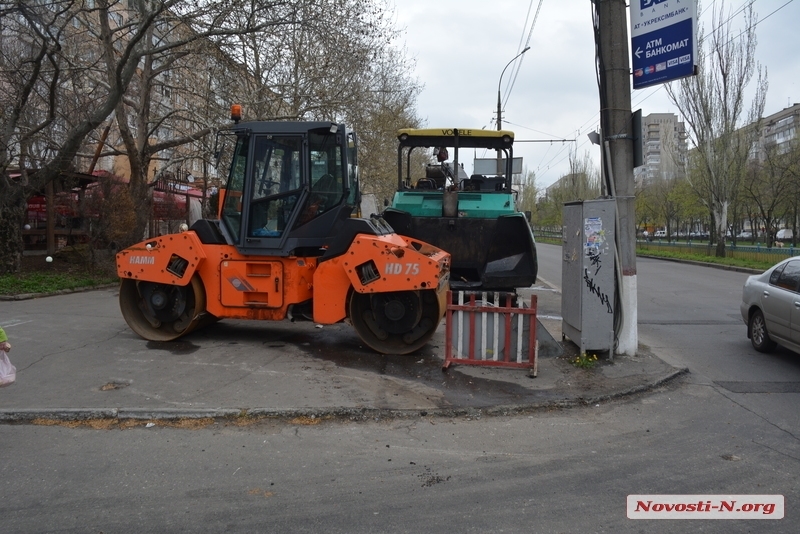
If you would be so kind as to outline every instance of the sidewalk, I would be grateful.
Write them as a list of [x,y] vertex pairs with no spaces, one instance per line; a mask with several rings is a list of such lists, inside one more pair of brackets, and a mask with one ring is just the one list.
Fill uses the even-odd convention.
[[[312,323],[223,321],[171,343],[145,342],[127,327],[119,311],[116,287],[26,300],[0,301],[0,322],[14,344],[10,359],[17,368],[17,383],[0,389],[0,422],[29,422],[35,419],[65,420],[104,419],[165,419],[250,416],[291,417],[299,416],[360,418],[506,414],[602,402],[654,388],[686,372],[672,367],[642,346],[636,357],[615,356],[613,361],[602,361],[592,370],[577,369],[566,360],[576,347],[567,341],[565,357],[539,359],[537,378],[530,378],[527,371],[455,365],[444,373],[444,320],[431,342],[418,353],[405,356],[381,356],[364,347],[350,325],[319,326]],[[541,281],[523,294],[537,294],[539,319],[555,339],[561,341],[560,294]]]

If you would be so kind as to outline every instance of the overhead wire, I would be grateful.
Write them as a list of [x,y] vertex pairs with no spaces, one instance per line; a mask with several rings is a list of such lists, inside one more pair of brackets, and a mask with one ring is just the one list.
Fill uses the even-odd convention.
[[[543,156],[535,170],[537,175],[541,172],[546,171],[553,167],[557,166],[571,155],[568,153],[563,153],[570,147],[562,146],[556,153],[551,156],[549,160],[545,161],[548,151]],[[576,131],[576,138],[579,136],[581,131],[590,124],[596,122],[600,115],[599,110],[589,119],[580,126]],[[637,105],[649,98],[661,90],[661,85],[637,103]],[[593,27],[595,30],[595,39],[599,30],[597,27],[596,13],[593,9]],[[576,151],[584,147],[589,142],[587,138],[580,142],[575,147]]]
[[[549,170],[557,167],[569,157],[569,146],[562,143],[556,152],[552,153],[552,146],[548,148],[539,160],[538,164],[533,168],[537,175],[543,178]],[[632,108],[638,108],[645,101],[665,90],[664,85],[659,85],[647,93],[639,92],[633,99]],[[727,17],[725,22],[728,22],[743,12],[749,7],[755,4],[759,0],[750,0],[733,10]],[[591,124],[597,122],[599,115],[599,111],[582,124],[576,131],[576,140],[581,132]],[[758,20],[757,25],[771,17],[793,2],[795,0],[788,0],[764,17]],[[714,0],[704,7],[699,17],[716,7],[718,1]],[[579,150],[585,147],[589,142],[588,138],[576,142],[575,149]],[[525,23],[527,23],[532,5],[531,1]],[[714,28],[709,35],[713,35],[718,29]],[[505,101],[508,100],[509,93],[507,88]],[[520,70],[518,64],[515,72]],[[550,135],[543,132],[538,132],[544,135]],[[514,125],[518,127],[527,128],[520,125]],[[508,124],[514,124],[506,119]],[[536,20],[534,19],[532,27]]]
[[[504,90],[502,99],[501,110],[504,109],[506,103],[507,103],[513,83],[516,77],[515,72],[518,72],[524,57],[524,53],[514,59],[514,63]],[[519,54],[525,48],[523,45],[523,40],[525,36],[525,29],[528,28],[528,24],[533,6],[534,0],[530,0],[529,6],[527,11],[522,33],[518,44],[517,51]],[[532,25],[528,34],[529,36],[532,29]],[[533,23],[535,25],[535,18]]]
[[[754,28],[791,3],[795,0],[787,0],[784,4],[779,7],[766,16],[758,20],[751,28]],[[730,42],[738,38],[745,33],[746,30],[742,30],[737,36],[731,38],[728,42]],[[737,13],[741,12],[747,6],[743,6]],[[752,5],[756,0],[752,0],[748,5]],[[726,23],[731,20],[732,16],[724,22]],[[712,35],[717,30],[712,31]]]
[[[540,0],[537,9],[527,34],[527,38],[523,47],[522,43],[525,32],[521,34],[518,46],[518,51],[519,55],[514,59],[514,64],[512,67],[511,75],[505,89],[498,112],[501,113],[509,99],[518,75],[525,54],[519,53],[524,50],[529,45],[532,35],[543,1],[544,0]],[[531,0],[526,14],[526,18],[522,28],[526,28],[529,20],[534,0]]]
[[[524,53],[518,59],[512,69],[512,73],[502,101],[502,108],[504,108],[510,97],[511,92],[514,86],[524,58]],[[524,46],[520,46],[519,50],[523,50],[530,45],[532,35],[544,0],[539,0],[538,6],[530,27],[526,41]],[[528,13],[529,14],[534,0],[531,0]],[[526,24],[529,17],[526,15]]]
[[[535,168],[535,172],[539,173],[543,166],[548,167],[544,170],[548,170],[551,167],[555,167],[569,157],[569,154],[562,154],[568,147],[564,146],[544,164],[544,156],[537,167]],[[651,92],[636,102],[634,107],[638,107],[640,104],[656,94],[663,89],[663,86],[654,87]],[[576,137],[577,138],[587,125],[596,121],[599,115],[599,111],[592,116],[592,118],[583,123],[576,131],[577,132]],[[576,150],[582,148],[589,142],[587,138],[583,138],[582,142],[576,145]],[[561,159],[555,160],[561,155]]]
[[[545,161],[546,154],[549,150],[544,155],[535,169],[536,175],[558,165],[568,158],[570,154],[563,154],[567,147],[563,145],[549,160]],[[664,85],[659,85],[648,94],[634,102],[632,107],[638,107],[642,103],[656,94],[664,90]],[[731,13],[724,22],[728,22],[759,0],[750,0]],[[784,4],[757,21],[754,27],[766,20],[795,0],[787,0]],[[581,131],[586,125],[596,120],[600,112],[593,114],[591,119],[587,120],[577,131]],[[714,8],[717,2],[714,0],[707,6],[703,10],[699,16],[701,16],[710,10]],[[588,143],[588,139],[581,142],[576,146],[576,150],[581,148]],[[718,29],[714,28],[709,35],[713,35]],[[745,32],[741,31],[739,35]],[[545,167],[544,171],[541,169]]]

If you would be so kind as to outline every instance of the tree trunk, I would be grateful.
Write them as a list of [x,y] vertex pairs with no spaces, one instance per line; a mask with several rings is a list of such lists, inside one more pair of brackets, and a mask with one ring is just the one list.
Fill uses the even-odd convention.
[[726,255],[726,242],[725,237],[727,225],[727,218],[728,202],[715,202],[714,209],[714,234],[716,237],[716,241],[715,256],[723,259]]
[[0,206],[0,274],[17,273],[20,269],[24,245],[21,232],[25,219],[26,208],[25,199],[21,189],[10,191],[6,190],[1,193],[5,198]]
[[128,191],[131,198],[131,202],[135,209],[135,223],[131,233],[131,244],[138,242],[143,240],[150,220],[150,216],[152,212],[152,205],[148,193],[148,189],[147,185],[141,178],[136,176],[132,173]]

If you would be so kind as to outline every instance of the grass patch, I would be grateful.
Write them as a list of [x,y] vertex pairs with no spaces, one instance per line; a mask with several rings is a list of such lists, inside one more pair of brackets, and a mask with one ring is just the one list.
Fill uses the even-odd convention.
[[771,261],[763,261],[752,259],[733,258],[731,257],[720,258],[703,254],[693,254],[667,250],[661,250],[650,248],[642,250],[642,249],[637,250],[637,254],[661,258],[694,261],[698,262],[736,267],[749,268],[759,270],[766,270],[776,263],[780,258],[776,258]]
[[[767,270],[784,257],[776,256],[767,260],[726,257],[722,258],[701,254],[686,253],[668,249],[662,249],[655,247],[649,247],[643,248],[637,246],[637,255],[671,259],[692,261],[710,264],[714,264],[753,269],[760,270]],[[556,239],[548,237],[537,237],[535,242],[561,246],[563,243],[560,239]]]
[[582,352],[580,355],[568,361],[573,365],[580,368],[585,369],[592,369],[598,363],[598,359],[596,354],[589,355],[585,352]]
[[93,275],[87,272],[77,273],[60,273],[30,272],[26,273],[0,275],[0,295],[10,296],[31,293],[53,293],[63,290],[70,290],[95,287],[114,283],[118,281],[116,277],[105,275]]

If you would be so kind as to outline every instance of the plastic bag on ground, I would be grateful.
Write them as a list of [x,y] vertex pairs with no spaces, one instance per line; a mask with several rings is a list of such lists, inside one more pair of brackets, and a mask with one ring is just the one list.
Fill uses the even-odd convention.
[[16,367],[9,361],[8,354],[6,351],[0,351],[0,387],[6,386],[12,384],[16,378]]

